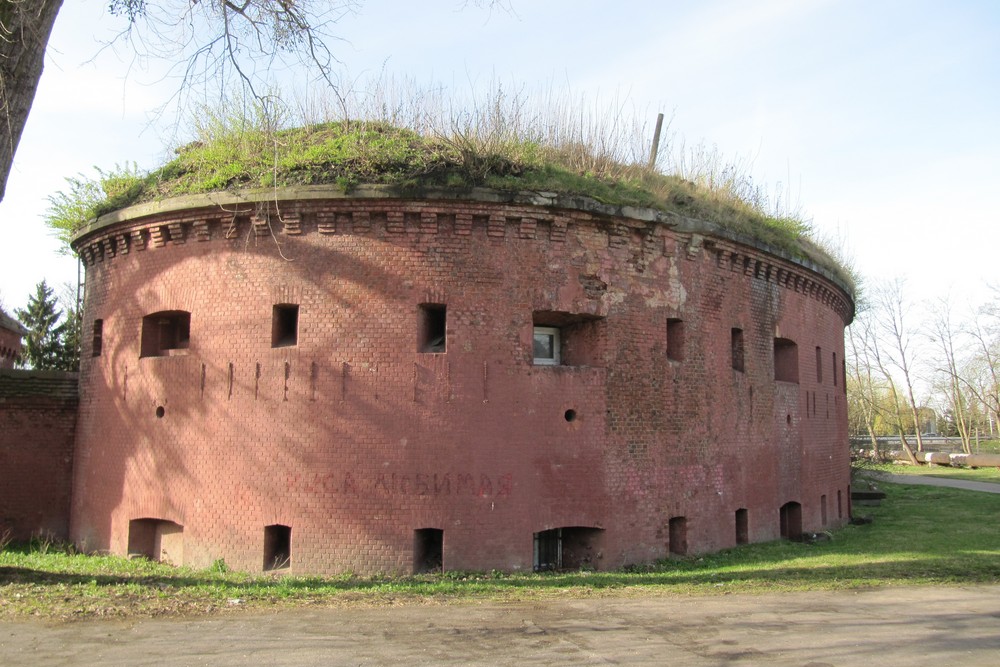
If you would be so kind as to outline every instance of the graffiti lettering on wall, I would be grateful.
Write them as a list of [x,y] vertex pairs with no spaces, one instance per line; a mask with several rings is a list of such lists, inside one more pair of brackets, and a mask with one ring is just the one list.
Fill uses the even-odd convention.
[[477,475],[468,473],[379,473],[372,475],[343,472],[290,475],[287,479],[288,490],[319,494],[323,493],[380,496],[470,496],[486,498],[496,498],[509,497],[512,492],[513,475],[508,473],[493,476],[483,473]]

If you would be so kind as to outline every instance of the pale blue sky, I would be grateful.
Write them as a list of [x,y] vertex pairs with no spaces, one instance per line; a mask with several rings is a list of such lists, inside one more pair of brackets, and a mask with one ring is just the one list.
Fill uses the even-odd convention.
[[[994,264],[1000,239],[995,191],[1000,171],[1000,4],[991,1],[803,0],[512,1],[516,14],[490,13],[454,0],[370,0],[334,29],[348,41],[333,46],[350,77],[382,72],[467,93],[471,83],[523,84],[527,90],[554,88],[592,99],[623,99],[639,114],[667,113],[677,142],[714,144],[726,157],[752,163],[755,179],[790,192],[821,234],[844,238],[859,272],[868,277],[905,276],[914,295],[984,298],[986,282],[1000,283]],[[177,85],[105,51],[95,59],[101,40],[121,24],[104,13],[105,1],[66,0],[52,37],[46,69],[0,211],[5,251],[0,262],[0,298],[8,308],[22,305],[36,282],[45,277],[52,285],[76,280],[75,260],[56,255],[57,247],[41,221],[50,194],[63,188],[65,177],[133,160],[148,168],[170,156],[164,145],[174,137],[169,115],[151,121],[149,111],[165,103]]]

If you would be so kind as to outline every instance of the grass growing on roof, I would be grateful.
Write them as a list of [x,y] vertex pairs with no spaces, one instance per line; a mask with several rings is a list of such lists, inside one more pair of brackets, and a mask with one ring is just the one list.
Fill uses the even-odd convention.
[[795,256],[816,258],[852,285],[852,280],[837,262],[808,243],[809,224],[799,216],[771,205],[765,193],[737,165],[721,164],[717,152],[702,149],[653,171],[646,166],[647,139],[637,128],[630,137],[622,133],[620,117],[586,119],[573,109],[526,110],[527,99],[498,90],[466,112],[440,108],[388,110],[372,104],[356,110],[357,116],[315,119],[301,117],[294,119],[264,103],[232,103],[221,108],[202,109],[193,122],[194,141],[177,149],[175,158],[146,174],[128,166],[68,180],[69,188],[52,196],[46,221],[66,243],[82,227],[103,214],[135,204],[198,193],[302,185],[335,184],[347,192],[359,184],[384,184],[402,188],[439,187],[542,191],[585,196],[606,204],[654,208],[709,222],[782,249]]
[[[606,572],[579,571],[551,573],[448,572],[428,575],[359,577],[349,574],[333,577],[254,575],[230,571],[220,562],[207,569],[176,568],[140,559],[82,555],[39,544],[0,550],[0,618],[34,615],[51,618],[209,613],[223,610],[316,604],[378,604],[428,601],[515,600],[604,595],[752,593],[915,585],[990,584],[1000,583],[1000,524],[992,520],[1000,511],[1000,495],[931,487],[884,484],[887,498],[880,507],[857,508],[875,518],[871,525],[848,526],[835,532],[832,542],[809,544],[781,541],[743,546],[710,555],[667,560],[653,565]],[[751,517],[751,521],[767,521],[768,517]]]

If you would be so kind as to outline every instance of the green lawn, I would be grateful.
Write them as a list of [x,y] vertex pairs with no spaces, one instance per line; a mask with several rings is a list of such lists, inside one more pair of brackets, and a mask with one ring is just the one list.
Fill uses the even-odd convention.
[[712,555],[666,561],[653,566],[610,572],[574,572],[538,574],[460,573],[395,578],[263,576],[224,571],[224,566],[205,570],[175,568],[146,561],[104,556],[71,555],[54,548],[9,548],[0,553],[0,617],[39,616],[58,619],[107,616],[211,613],[235,609],[311,605],[420,603],[482,599],[502,600],[615,595],[740,593],[840,589],[906,585],[1000,583],[1000,509],[1000,495],[931,487],[883,484],[888,497],[880,507],[858,507],[856,514],[870,514],[874,520],[870,525],[851,525],[835,532],[832,541],[814,544],[777,542],[741,547]]

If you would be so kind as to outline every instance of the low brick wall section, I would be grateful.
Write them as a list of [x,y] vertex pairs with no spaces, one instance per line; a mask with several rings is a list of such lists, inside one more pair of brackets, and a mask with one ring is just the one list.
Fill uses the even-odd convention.
[[10,531],[10,536],[17,541],[30,539],[34,535],[42,534],[57,540],[67,540],[71,492],[73,456],[78,398],[78,377],[76,373],[49,371],[29,371],[0,369],[0,493],[0,536]]

